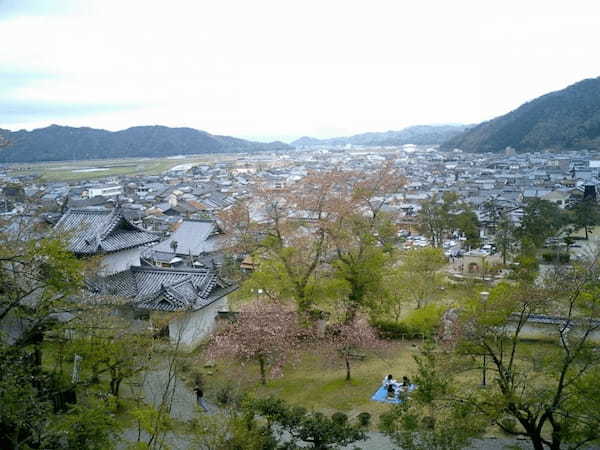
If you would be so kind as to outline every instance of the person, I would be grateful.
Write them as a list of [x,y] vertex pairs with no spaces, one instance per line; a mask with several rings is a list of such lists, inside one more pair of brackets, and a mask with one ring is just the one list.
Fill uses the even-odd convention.
[[193,389],[196,395],[196,401],[199,407],[200,407],[206,412],[208,412],[208,409],[204,403],[203,398],[203,392],[200,386],[196,385],[197,386]]
[[397,395],[398,393],[398,399],[403,402],[407,400],[408,398],[408,386],[406,385],[402,385],[399,389]]
[[389,383],[386,390],[387,390],[387,397],[390,398],[395,398],[396,396],[396,391],[394,385],[391,383]]
[[409,387],[411,383],[408,377],[407,376],[403,376],[402,383],[405,386]]
[[383,386],[386,387],[390,385],[390,384],[394,384],[395,382],[393,378],[392,374],[390,374],[385,377],[383,381]]

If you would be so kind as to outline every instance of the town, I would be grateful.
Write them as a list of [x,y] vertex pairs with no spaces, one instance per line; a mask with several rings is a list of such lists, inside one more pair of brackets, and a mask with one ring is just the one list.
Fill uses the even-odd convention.
[[0,0],[0,233],[0,450],[599,450],[600,446],[600,83],[597,64],[600,2],[505,1],[497,4],[471,1],[280,1]]
[[[83,279],[83,296],[97,299],[110,311],[104,320],[117,315],[121,327],[147,330],[150,339],[168,342],[176,357],[205,368],[181,371],[175,380],[157,383],[166,392],[176,387],[207,391],[207,401],[199,397],[199,405],[212,415],[236,396],[228,378],[214,372],[237,358],[260,361],[259,385],[268,385],[268,371],[286,363],[284,346],[303,348],[294,325],[287,322],[290,314],[307,314],[318,319],[313,339],[337,350],[346,362],[346,380],[384,368],[366,359],[369,352],[406,352],[411,345],[425,351],[428,340],[453,341],[452,329],[462,296],[480,295],[486,305],[488,294],[519,277],[519,266],[533,273],[524,256],[528,242],[524,236],[526,226],[541,259],[540,273],[558,271],[566,263],[583,263],[595,249],[593,230],[600,218],[589,211],[597,208],[596,191],[600,161],[598,152],[518,153],[508,147],[502,154],[480,154],[441,150],[435,146],[406,145],[376,148],[307,148],[284,152],[229,155],[211,162],[191,163],[175,158],[160,175],[139,173],[62,181],[45,181],[42,175],[7,164],[0,168],[3,234],[6,240],[60,238],[75,257],[94,266]],[[508,317],[507,330],[517,330],[521,339],[551,339],[565,321],[562,310],[544,307],[524,317]],[[119,399],[121,382],[129,384],[152,368],[136,358],[151,350],[130,342],[129,375],[111,375],[110,392]],[[388,403],[407,401],[401,385],[389,383],[375,393],[372,400]],[[374,411],[362,406],[362,426],[345,429],[341,443],[364,437]],[[168,404],[167,416],[192,418],[191,395]],[[363,215],[385,217],[381,224],[370,223],[367,241],[353,222]],[[73,382],[94,357],[80,350],[72,364]],[[3,325],[17,343],[29,326],[20,319]],[[377,254],[356,265],[343,259],[344,252],[353,258],[370,248]],[[295,300],[299,309],[295,312],[268,302],[274,298]],[[74,337],[76,315],[62,313],[61,324]],[[545,231],[534,228],[543,218],[528,224],[536,214],[549,214]],[[595,321],[586,334],[586,341],[597,342],[600,337]],[[360,266],[374,279],[366,281],[350,274]],[[260,336],[274,326],[278,329],[277,343]],[[386,364],[414,367],[406,359],[410,352]],[[339,220],[357,236],[330,228]],[[263,245],[273,231],[280,237],[278,243]],[[239,239],[240,232],[252,235],[251,243]],[[582,205],[587,209],[582,220],[576,212]],[[552,228],[560,214],[570,217]],[[89,162],[85,177],[93,172],[94,162]],[[360,321],[365,314],[370,317],[370,326]],[[244,351],[232,351],[231,346],[244,346]],[[353,215],[365,207],[373,211]],[[390,338],[394,344],[377,344]],[[484,362],[483,385],[488,370]],[[270,279],[284,276],[285,282]],[[340,277],[339,285],[329,279]]]

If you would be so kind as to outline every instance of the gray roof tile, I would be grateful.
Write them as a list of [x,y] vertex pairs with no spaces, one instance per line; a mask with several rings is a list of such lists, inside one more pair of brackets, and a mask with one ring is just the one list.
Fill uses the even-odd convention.
[[214,271],[207,269],[179,269],[132,266],[129,270],[112,275],[96,281],[93,285],[94,290],[100,294],[111,295],[121,295],[131,298],[133,304],[139,308],[152,310],[165,311],[198,310],[210,304],[237,288],[237,286],[229,284],[220,279]]
[[79,255],[91,255],[101,253],[108,253],[141,246],[159,241],[159,236],[148,232],[130,223],[123,215],[119,209],[108,210],[100,209],[69,209],[61,218],[55,227],[55,231],[68,234],[69,249]]

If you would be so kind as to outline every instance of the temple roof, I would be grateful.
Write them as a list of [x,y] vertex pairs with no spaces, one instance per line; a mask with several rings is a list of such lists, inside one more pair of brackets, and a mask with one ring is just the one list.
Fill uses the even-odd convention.
[[102,253],[109,253],[145,245],[159,241],[159,237],[155,234],[146,231],[134,225],[125,218],[118,207],[112,210],[98,209],[70,209],[63,215],[54,228],[58,232],[68,234],[69,250],[78,255],[92,255]]
[[133,305],[139,308],[160,311],[171,311],[198,310],[210,304],[238,288],[236,285],[231,285],[220,279],[214,271],[207,269],[179,269],[131,266],[129,270],[102,278],[93,283],[93,289],[100,294],[109,295],[119,295],[131,298]]

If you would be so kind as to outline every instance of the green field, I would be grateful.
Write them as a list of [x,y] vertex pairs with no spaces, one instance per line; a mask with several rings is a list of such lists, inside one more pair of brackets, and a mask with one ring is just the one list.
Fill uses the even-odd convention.
[[243,364],[233,360],[219,360],[214,368],[203,369],[203,355],[198,355],[189,361],[191,371],[186,377],[191,381],[197,372],[204,380],[208,396],[215,402],[218,391],[226,389],[235,394],[246,393],[262,397],[273,396],[283,399],[289,403],[330,414],[339,410],[353,417],[362,412],[369,412],[375,418],[390,408],[389,404],[372,401],[371,397],[380,386],[384,377],[390,373],[400,380],[405,375],[411,378],[415,375],[416,367],[413,357],[421,344],[421,340],[415,341],[390,341],[387,348],[374,352],[368,352],[365,360],[352,362],[352,377],[350,381],[345,381],[345,369],[341,360],[313,351],[302,352],[299,358],[288,362],[283,369],[282,376],[269,377],[266,387],[260,384],[259,369],[257,364],[250,362]]
[[109,177],[113,176],[154,175],[160,174],[173,167],[183,164],[210,164],[221,161],[235,160],[239,154],[207,154],[205,155],[194,155],[182,158],[135,158],[104,160],[67,161],[39,163],[15,164],[9,166],[9,174],[13,176],[38,174],[41,181],[49,182],[64,181],[76,181]]

